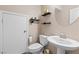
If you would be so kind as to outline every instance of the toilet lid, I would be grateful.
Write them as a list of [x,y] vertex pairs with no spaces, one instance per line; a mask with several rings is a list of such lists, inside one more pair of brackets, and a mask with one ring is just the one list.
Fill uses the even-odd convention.
[[38,43],[35,43],[31,45],[30,44],[29,49],[39,49],[43,47],[42,45]]

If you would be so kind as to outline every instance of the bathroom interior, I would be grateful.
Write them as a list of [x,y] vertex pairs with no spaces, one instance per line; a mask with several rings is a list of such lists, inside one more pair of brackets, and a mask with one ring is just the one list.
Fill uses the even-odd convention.
[[79,54],[79,5],[0,5],[0,54]]

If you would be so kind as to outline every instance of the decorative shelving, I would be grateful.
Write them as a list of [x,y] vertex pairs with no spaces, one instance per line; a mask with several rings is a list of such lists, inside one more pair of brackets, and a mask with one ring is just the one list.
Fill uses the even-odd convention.
[[46,25],[47,24],[51,24],[51,22],[43,22],[42,24]]
[[43,14],[42,15],[42,16],[46,16],[51,14],[51,12],[47,12]]
[[30,19],[30,23],[39,22],[39,19],[35,17],[33,17]]

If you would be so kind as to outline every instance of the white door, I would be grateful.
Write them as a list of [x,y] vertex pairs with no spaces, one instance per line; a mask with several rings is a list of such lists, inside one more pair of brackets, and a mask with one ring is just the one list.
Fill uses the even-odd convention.
[[26,50],[26,40],[27,42],[26,35],[26,17],[25,16],[17,15],[9,13],[3,13],[3,25],[4,29],[3,27],[4,31],[4,35],[3,33],[4,37],[3,39],[4,43],[3,48],[3,53],[10,54],[10,53],[13,54],[24,53]]
[[0,55],[2,52],[2,16],[0,12]]

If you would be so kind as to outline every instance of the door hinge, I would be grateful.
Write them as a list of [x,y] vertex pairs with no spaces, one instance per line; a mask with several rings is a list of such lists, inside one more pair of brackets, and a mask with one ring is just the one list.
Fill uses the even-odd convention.
[[3,54],[3,51],[0,53]]
[[3,24],[3,20],[2,18],[2,22]]

